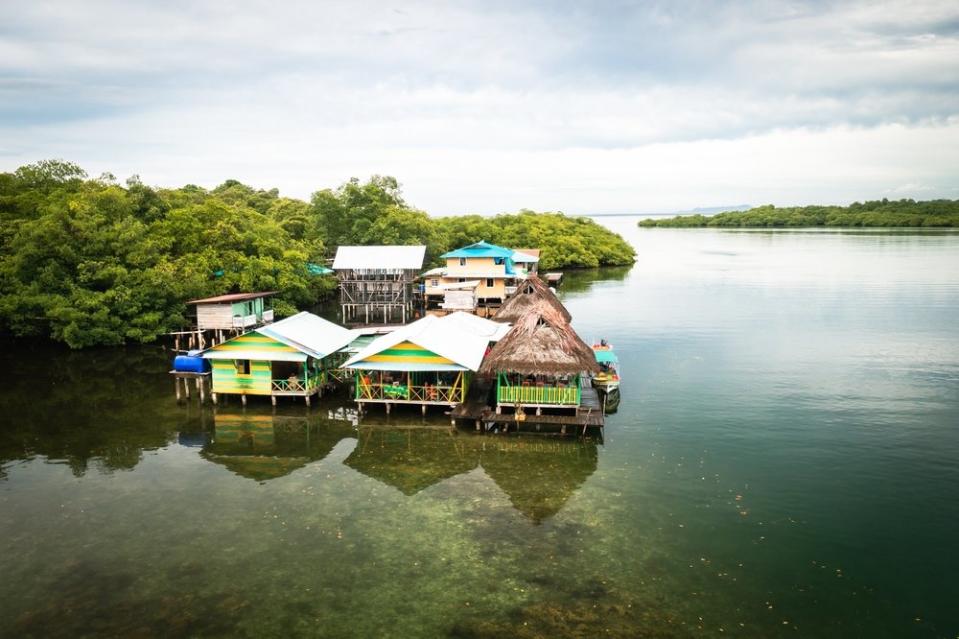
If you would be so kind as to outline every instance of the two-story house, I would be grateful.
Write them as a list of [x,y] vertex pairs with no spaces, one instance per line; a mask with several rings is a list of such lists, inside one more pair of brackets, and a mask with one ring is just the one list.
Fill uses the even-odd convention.
[[[474,244],[451,251],[441,256],[446,262],[446,266],[427,271],[424,275],[424,291],[427,301],[446,310],[474,310],[479,307],[497,306],[514,291],[517,283],[525,278],[527,272],[534,272],[538,257],[536,249],[522,252],[481,241]],[[522,261],[518,263],[514,260],[518,256]]]

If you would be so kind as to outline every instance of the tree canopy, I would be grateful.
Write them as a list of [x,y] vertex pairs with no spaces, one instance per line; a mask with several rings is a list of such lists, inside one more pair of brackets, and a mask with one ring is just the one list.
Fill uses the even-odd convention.
[[638,224],[644,227],[667,227],[680,228],[703,227],[931,227],[959,227],[959,200],[943,200],[917,201],[906,199],[895,201],[883,199],[861,203],[857,202],[845,207],[835,206],[777,207],[766,205],[743,211],[724,212],[713,216],[687,215],[663,219],[645,219]]
[[237,291],[277,290],[276,311],[281,316],[316,304],[335,290],[335,280],[310,273],[308,263],[324,263],[340,244],[426,244],[429,263],[437,263],[443,252],[484,239],[505,246],[541,248],[541,268],[582,267],[631,264],[635,252],[622,238],[588,219],[528,211],[488,218],[474,215],[434,219],[404,202],[398,181],[393,177],[375,176],[365,183],[353,178],[336,189],[317,190],[309,202],[279,196],[277,189],[259,190],[230,179],[210,191],[192,184],[174,189],[149,187],[135,175],[121,184],[109,173],[92,180],[77,164],[49,159],[0,175],[0,330],[19,336],[45,336],[75,347],[152,341],[159,335],[186,325],[187,300]]

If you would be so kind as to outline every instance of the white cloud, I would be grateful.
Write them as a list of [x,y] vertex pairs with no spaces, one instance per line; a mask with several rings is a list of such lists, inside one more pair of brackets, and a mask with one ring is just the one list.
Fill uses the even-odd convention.
[[303,3],[280,7],[265,3],[162,5],[157,4],[25,2],[0,31],[0,171],[49,156],[81,162],[90,172],[138,173],[148,182],[165,185],[195,182],[210,186],[231,177],[301,197],[354,176],[393,173],[405,184],[409,201],[436,213],[513,210],[523,206],[582,212],[671,210],[736,202],[841,202],[889,194],[956,197],[959,111],[959,9],[949,2],[816,4],[648,5],[629,12],[604,5],[588,13],[578,6],[416,3],[399,11],[372,3]]

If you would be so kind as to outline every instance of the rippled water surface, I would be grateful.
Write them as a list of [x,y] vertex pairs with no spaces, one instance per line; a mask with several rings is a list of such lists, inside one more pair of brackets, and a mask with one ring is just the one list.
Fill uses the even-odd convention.
[[609,338],[624,361],[623,401],[600,440],[484,436],[444,428],[442,416],[423,422],[417,413],[370,416],[358,426],[348,401],[322,402],[309,413],[300,405],[228,404],[217,409],[175,405],[165,352],[155,347],[71,352],[52,347],[2,343],[0,403],[0,636],[87,636],[520,637],[531,636],[956,637],[959,627],[959,234],[903,232],[638,230],[630,217],[603,220],[635,243],[640,259],[633,268],[569,273],[561,293],[584,339]]

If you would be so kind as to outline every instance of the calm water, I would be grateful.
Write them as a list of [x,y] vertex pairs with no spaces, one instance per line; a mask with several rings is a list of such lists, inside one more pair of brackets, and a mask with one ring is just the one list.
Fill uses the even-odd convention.
[[358,426],[347,402],[315,408],[229,404],[213,410],[175,405],[165,354],[157,348],[68,352],[56,348],[2,344],[0,404],[0,637],[94,636],[519,637],[529,636],[956,637],[959,624],[959,235],[886,232],[786,232],[638,229],[628,217],[605,221],[635,242],[641,258],[634,268],[570,274],[561,293],[585,339],[608,337],[624,361],[623,402],[601,441],[453,433],[415,415],[373,416]]

